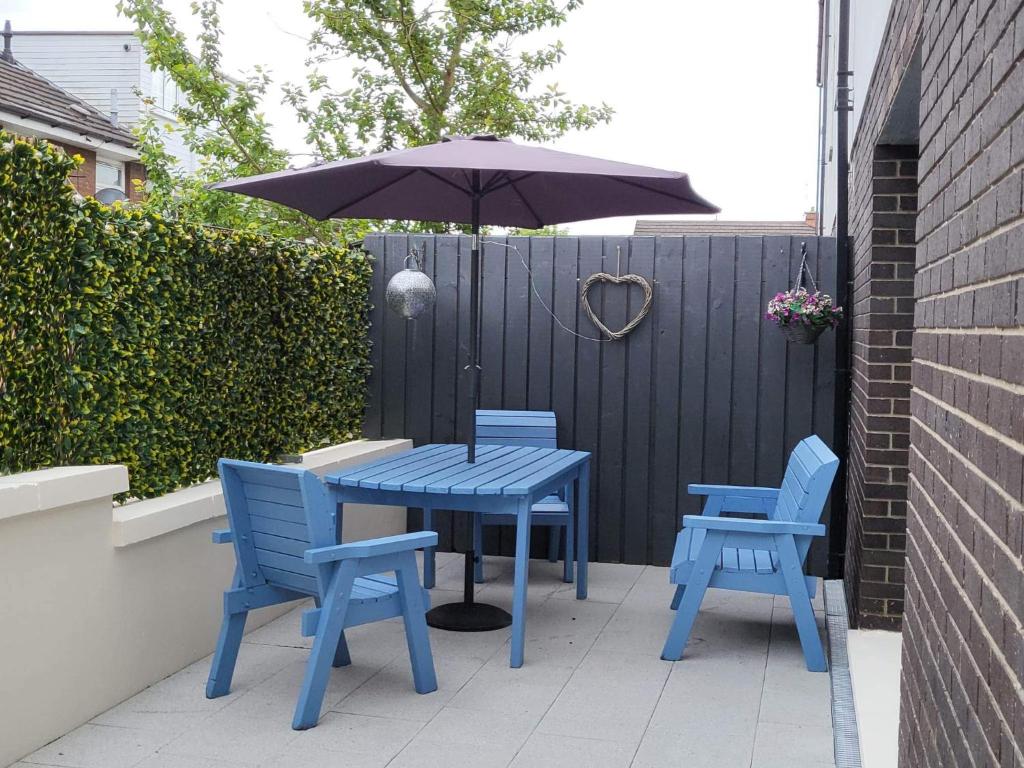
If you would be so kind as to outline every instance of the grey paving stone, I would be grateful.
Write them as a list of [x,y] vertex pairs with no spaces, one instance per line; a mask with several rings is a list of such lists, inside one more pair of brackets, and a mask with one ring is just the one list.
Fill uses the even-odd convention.
[[170,737],[162,733],[146,730],[86,724],[26,757],[24,762],[54,766],[63,766],[69,768],[131,768],[165,744]]
[[794,766],[809,767],[834,765],[834,749],[831,728],[814,725],[796,725],[765,722],[760,722],[757,727],[751,768],[790,768]]
[[611,741],[569,737],[535,732],[515,757],[511,765],[515,768],[550,768],[554,766],[561,768],[625,768],[629,766],[635,752],[635,745]]
[[642,737],[671,670],[671,665],[656,658],[596,650],[590,652],[570,679],[537,728],[540,733],[616,741],[637,744]]
[[645,733],[632,763],[633,768],[677,768],[684,766],[715,768],[744,768],[749,765],[753,753],[754,735],[753,729],[726,730],[692,722],[679,716],[674,724],[651,725]]

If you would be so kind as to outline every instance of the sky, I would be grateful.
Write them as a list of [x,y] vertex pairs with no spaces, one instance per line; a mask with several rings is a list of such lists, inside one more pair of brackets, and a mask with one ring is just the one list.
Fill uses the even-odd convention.
[[[708,2],[701,0],[589,0],[561,27],[536,39],[538,43],[561,39],[567,55],[539,86],[554,82],[576,102],[608,103],[617,111],[610,124],[567,135],[551,145],[558,149],[687,172],[695,191],[721,208],[720,219],[798,220],[814,206],[817,151],[818,90],[815,81],[817,1],[799,0]],[[267,66],[275,82],[302,82],[311,24],[303,13],[301,0],[222,0],[224,67],[228,74],[241,74],[256,64]],[[10,19],[15,30],[129,30],[132,25],[117,14],[115,0],[0,0],[0,19]],[[303,132],[273,90],[265,106],[277,139],[292,152],[304,152]],[[574,234],[631,234],[635,217],[568,224]],[[189,13],[190,0],[163,0],[191,40],[198,27]],[[351,66],[341,61],[329,74],[335,87],[343,87]]]

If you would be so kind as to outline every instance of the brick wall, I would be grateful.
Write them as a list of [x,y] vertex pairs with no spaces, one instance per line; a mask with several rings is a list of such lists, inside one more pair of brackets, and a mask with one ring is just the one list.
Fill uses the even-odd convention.
[[[918,146],[880,144],[896,93],[916,47],[921,15],[917,3],[896,1],[891,12],[889,34],[885,40],[865,100],[851,156],[850,212],[850,296],[848,316],[852,327],[850,433],[847,467],[847,542],[844,574],[851,621],[862,628],[899,629],[903,607],[907,484],[909,458],[911,351],[914,304],[913,293]],[[859,84],[867,73],[854,73]]]
[[67,145],[55,141],[51,143],[62,148],[69,155],[79,155],[83,158],[84,162],[76,168],[69,178],[70,182],[81,195],[86,196],[96,195],[96,155],[94,151],[78,147]]
[[865,187],[870,186],[870,211],[862,214],[855,236],[852,261],[851,320],[853,327],[851,379],[851,436],[847,472],[848,528],[846,574],[852,615],[858,626],[869,628],[898,628],[903,608],[904,560],[909,434],[911,340],[912,336],[917,169],[918,146],[882,146],[875,146],[864,169]]
[[901,766],[1024,766],[1024,628],[1024,571],[1021,560],[1024,499],[1024,220],[1020,211],[1024,165],[1024,15],[1017,0],[927,1],[923,18],[918,237],[911,415],[906,594],[900,737]]
[[145,168],[141,163],[127,162],[125,165],[125,192],[131,202],[139,202],[143,200],[145,196],[144,190],[138,188],[135,181],[145,182],[147,178]]

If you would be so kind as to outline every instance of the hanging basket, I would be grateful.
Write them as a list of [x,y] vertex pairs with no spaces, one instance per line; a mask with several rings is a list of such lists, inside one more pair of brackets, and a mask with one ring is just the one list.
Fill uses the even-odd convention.
[[[801,243],[801,260],[797,275],[792,289],[778,294],[768,304],[766,318],[775,323],[789,342],[808,345],[814,344],[825,330],[836,325],[842,316],[842,307],[833,307],[831,297],[820,292],[807,264],[806,243]],[[808,279],[815,293],[810,294],[805,286]],[[809,318],[814,318],[815,322],[804,322]]]
[[779,327],[785,337],[792,343],[805,344],[812,344],[816,342],[818,338],[828,327],[823,325],[814,326],[801,323],[780,325]]

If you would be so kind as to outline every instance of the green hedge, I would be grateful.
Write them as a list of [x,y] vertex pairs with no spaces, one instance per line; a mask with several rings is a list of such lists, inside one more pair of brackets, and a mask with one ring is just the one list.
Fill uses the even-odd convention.
[[366,254],[172,222],[137,208],[109,207],[75,194],[66,179],[76,162],[47,144],[20,140],[0,130],[0,472],[9,473],[63,464],[124,463],[130,468],[131,496],[155,496],[214,475],[218,456],[263,460],[354,437],[360,433],[368,360],[368,297],[371,267]]

